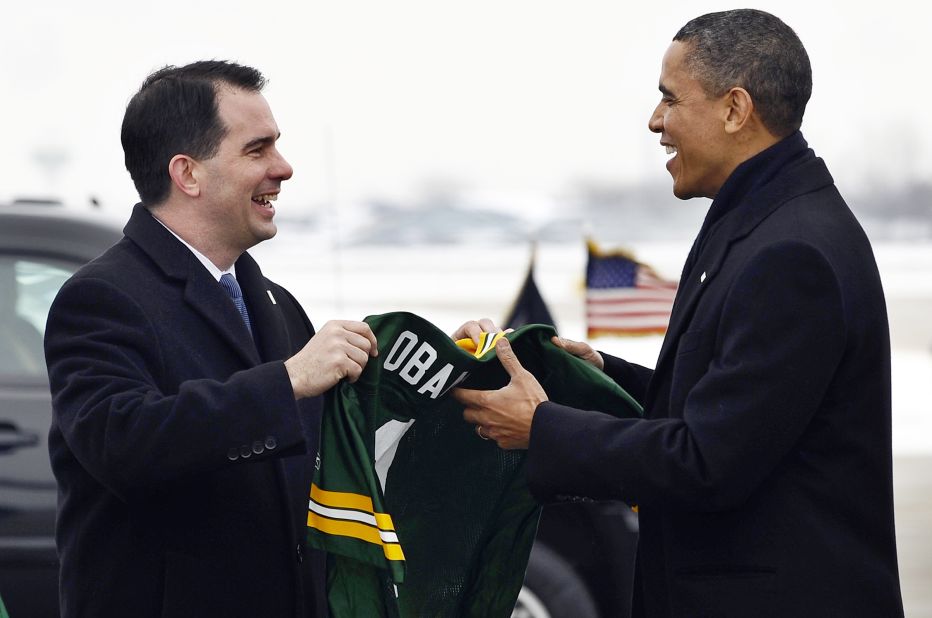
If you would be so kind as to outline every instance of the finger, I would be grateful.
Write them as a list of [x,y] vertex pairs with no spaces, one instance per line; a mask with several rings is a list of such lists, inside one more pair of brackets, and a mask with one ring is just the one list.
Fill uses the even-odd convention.
[[455,341],[467,338],[471,339],[476,345],[478,345],[481,328],[476,321],[468,321],[455,330],[451,337]]
[[374,357],[378,355],[378,342],[368,323],[363,322],[353,321],[347,321],[343,323],[344,329],[362,336],[368,340],[369,344],[368,348],[361,348],[366,349],[369,355]]
[[482,396],[483,391],[473,389],[455,388],[451,392],[452,396],[460,403],[466,406],[474,406],[479,404],[479,401]]
[[482,333],[482,329],[477,322],[474,321],[467,324],[465,328],[466,334],[474,343],[478,346],[480,342]]
[[355,346],[350,345],[345,348],[344,353],[349,362],[355,365],[359,366],[360,370],[365,367],[369,358],[368,350]]
[[491,319],[487,318],[483,318],[479,320],[479,325],[482,331],[490,333],[495,333],[500,331],[501,329],[497,327]]
[[348,354],[342,361],[337,369],[338,372],[351,383],[355,383],[361,375],[367,363],[369,356],[363,352],[354,348],[352,352]]
[[478,426],[482,424],[480,416],[482,416],[478,410],[474,408],[466,407],[468,408],[464,408],[463,415],[464,420],[468,423],[473,424]]
[[509,376],[513,377],[523,371],[523,367],[518,360],[508,340],[503,337],[496,344],[496,352],[499,359]]
[[352,331],[347,331],[342,334],[346,343],[353,347],[363,351],[368,356],[376,356],[372,353],[374,344],[371,339],[362,334]]
[[588,344],[571,340],[558,336],[554,336],[551,340],[556,346],[576,356],[583,357],[590,353],[590,347]]
[[360,366],[353,364],[347,366],[344,377],[345,380],[350,383],[354,383],[360,378],[362,373],[362,369]]

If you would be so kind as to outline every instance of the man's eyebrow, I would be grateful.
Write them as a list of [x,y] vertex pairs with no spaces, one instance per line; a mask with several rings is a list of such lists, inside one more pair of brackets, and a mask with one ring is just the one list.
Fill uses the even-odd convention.
[[243,147],[243,150],[249,150],[257,146],[263,145],[270,145],[275,143],[280,136],[281,132],[276,135],[274,136],[264,136],[255,138],[246,143]]
[[674,97],[674,94],[667,88],[661,83],[658,86],[659,91],[665,96],[672,97]]

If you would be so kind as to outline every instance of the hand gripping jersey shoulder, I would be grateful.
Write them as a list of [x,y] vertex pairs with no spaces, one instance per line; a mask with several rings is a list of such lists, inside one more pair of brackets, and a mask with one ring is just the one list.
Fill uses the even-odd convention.
[[508,375],[495,356],[494,342],[506,335],[522,365],[537,377],[552,401],[584,409],[603,410],[621,416],[639,416],[642,411],[633,398],[600,371],[551,344],[552,326],[528,325],[508,334],[486,334],[476,350],[455,342],[429,322],[411,313],[395,312],[366,318],[378,340],[380,355],[371,360],[356,383],[343,382],[326,394],[321,443],[308,512],[308,543],[330,552],[328,591],[333,616],[509,615],[520,589],[541,509],[527,491],[523,475],[524,451],[502,451],[493,442],[480,440],[462,417],[462,406],[448,393],[454,386],[494,390],[507,384]]

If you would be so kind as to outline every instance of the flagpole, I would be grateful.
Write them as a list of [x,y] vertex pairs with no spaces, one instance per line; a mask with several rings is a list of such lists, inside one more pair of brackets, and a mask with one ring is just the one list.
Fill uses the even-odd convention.
[[341,237],[340,212],[338,204],[338,181],[336,171],[335,139],[332,126],[328,125],[324,137],[324,149],[327,184],[327,196],[328,208],[332,218],[331,251],[333,258],[334,296],[335,316],[343,316],[342,253],[342,241]]

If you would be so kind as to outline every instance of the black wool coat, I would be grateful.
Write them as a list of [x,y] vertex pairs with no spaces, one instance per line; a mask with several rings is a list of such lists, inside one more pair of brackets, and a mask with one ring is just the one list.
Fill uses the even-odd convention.
[[60,290],[49,315],[45,344],[53,401],[53,420],[49,440],[51,463],[60,489],[56,538],[61,562],[60,588],[63,617],[258,616],[281,617],[321,615],[324,610],[322,555],[304,548],[307,499],[319,434],[320,402],[314,398],[296,402],[284,364],[315,332],[303,310],[285,289],[266,279],[248,253],[238,258],[236,270],[255,332],[254,343],[228,295],[195,256],[141,206],[136,207],[119,243],[74,275]]
[[539,406],[533,423],[526,474],[533,492],[543,502],[578,496],[624,500],[639,506],[640,532],[633,614],[653,618],[901,617],[903,613],[897,572],[892,493],[890,353],[886,308],[879,275],[868,239],[835,187],[823,160],[810,156],[788,166],[730,210],[712,230],[690,269],[684,272],[655,371],[605,355],[605,371],[644,404],[646,419],[626,420],[548,403]]

